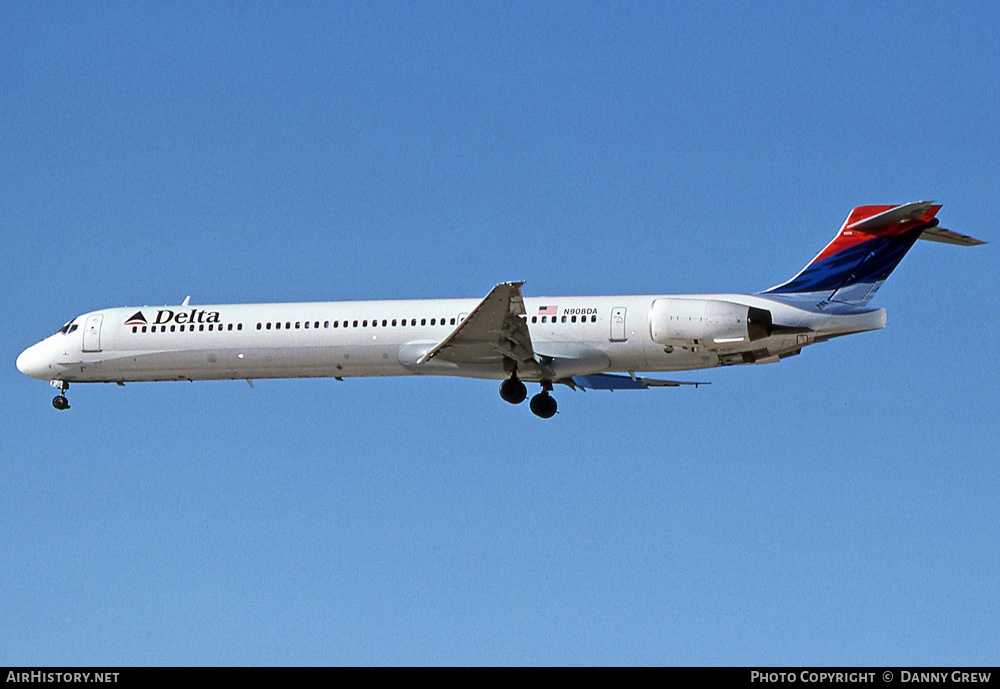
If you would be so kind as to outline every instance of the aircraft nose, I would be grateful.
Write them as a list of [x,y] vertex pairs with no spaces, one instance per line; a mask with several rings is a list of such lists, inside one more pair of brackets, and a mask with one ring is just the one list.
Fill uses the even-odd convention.
[[23,373],[34,378],[47,379],[47,375],[49,368],[49,363],[41,345],[43,343],[38,343],[24,350],[18,357],[16,361],[17,368]]

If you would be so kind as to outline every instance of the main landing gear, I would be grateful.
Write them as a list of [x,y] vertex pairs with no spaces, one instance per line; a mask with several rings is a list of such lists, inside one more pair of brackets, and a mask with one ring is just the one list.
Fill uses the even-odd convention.
[[71,408],[66,397],[66,392],[70,385],[64,381],[54,380],[50,382],[54,387],[58,387],[61,393],[52,400],[53,407],[59,410],[65,410]]
[[[549,391],[543,388],[543,391],[533,396],[530,402],[530,408],[533,413],[541,418],[546,419],[550,418],[556,414],[557,410],[557,403],[555,399],[549,395]],[[552,384],[549,384],[550,389]]]
[[527,398],[527,389],[524,383],[515,374],[500,385],[499,392],[502,399],[511,404],[520,404]]
[[[541,418],[550,418],[557,413],[557,401],[549,394],[552,389],[552,381],[542,381],[542,391],[532,397],[529,405],[532,412]],[[524,383],[519,379],[515,373],[500,385],[499,392],[502,399],[512,404],[521,404],[527,397],[527,389]]]

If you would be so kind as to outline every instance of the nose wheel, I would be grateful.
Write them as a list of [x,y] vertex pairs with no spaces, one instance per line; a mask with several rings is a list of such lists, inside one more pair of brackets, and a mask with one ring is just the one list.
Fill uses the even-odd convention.
[[52,381],[52,386],[60,388],[60,394],[53,398],[52,403],[53,407],[58,410],[65,410],[70,408],[66,393],[69,387],[68,383],[64,381],[57,381]]

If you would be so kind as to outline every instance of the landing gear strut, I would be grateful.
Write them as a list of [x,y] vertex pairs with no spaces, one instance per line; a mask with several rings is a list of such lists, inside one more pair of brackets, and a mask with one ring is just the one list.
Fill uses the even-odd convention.
[[520,404],[527,398],[527,389],[523,382],[515,374],[501,384],[499,390],[500,396],[507,402],[511,404]]
[[556,414],[557,410],[557,401],[549,394],[553,388],[551,381],[542,381],[542,391],[531,398],[530,409],[536,416],[546,419],[550,418]]
[[59,410],[65,410],[70,408],[66,395],[69,385],[67,382],[54,380],[51,385],[60,389],[60,394],[52,400],[53,407]]

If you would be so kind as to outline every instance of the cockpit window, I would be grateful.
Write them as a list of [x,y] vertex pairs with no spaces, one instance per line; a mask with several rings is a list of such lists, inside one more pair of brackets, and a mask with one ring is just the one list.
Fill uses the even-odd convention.
[[66,334],[71,333],[76,331],[79,326],[72,321],[70,321],[61,328],[59,332],[65,335]]

